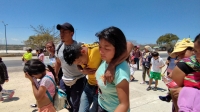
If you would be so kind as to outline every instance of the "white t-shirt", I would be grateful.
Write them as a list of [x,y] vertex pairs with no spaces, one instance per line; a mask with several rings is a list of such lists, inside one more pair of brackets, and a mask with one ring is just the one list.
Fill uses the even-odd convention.
[[161,69],[158,67],[165,65],[165,64],[162,58],[159,57],[159,58],[155,60],[152,56],[151,61],[151,66],[152,64],[151,69],[152,72],[156,72],[161,73]]
[[134,75],[135,70],[136,72],[137,66],[136,64],[135,64],[129,64],[130,68],[130,75]]

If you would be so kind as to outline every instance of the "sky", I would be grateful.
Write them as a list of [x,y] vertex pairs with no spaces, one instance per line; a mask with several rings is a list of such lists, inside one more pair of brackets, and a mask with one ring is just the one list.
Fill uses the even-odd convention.
[[[140,44],[154,44],[159,37],[167,33],[172,33],[176,35],[181,39],[187,37],[193,38],[200,33],[200,10],[199,3],[200,5],[200,0],[0,0],[0,44],[5,44],[5,27],[2,21],[6,24],[6,34],[8,44],[23,44],[23,41],[27,40],[31,36],[36,34],[30,26],[31,25],[35,27],[42,25],[47,28],[52,28],[58,24],[62,24],[68,22],[72,24],[75,30],[75,34],[73,38],[79,42],[91,43],[97,40],[96,33],[110,26],[115,26],[119,28],[123,31],[125,35],[127,40],[134,40]],[[56,27],[54,31],[57,31]]]

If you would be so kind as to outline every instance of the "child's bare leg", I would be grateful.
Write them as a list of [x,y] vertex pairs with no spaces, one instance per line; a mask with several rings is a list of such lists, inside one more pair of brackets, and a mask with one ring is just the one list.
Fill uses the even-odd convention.
[[156,88],[158,84],[158,80],[155,80],[155,86]]
[[151,86],[153,79],[150,78],[149,81],[149,88]]

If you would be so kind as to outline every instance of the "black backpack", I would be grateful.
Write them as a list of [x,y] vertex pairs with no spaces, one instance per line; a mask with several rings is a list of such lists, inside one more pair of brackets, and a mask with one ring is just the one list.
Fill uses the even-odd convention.
[[149,60],[144,62],[144,66],[148,69],[149,69],[151,64],[150,64],[152,56],[151,57],[151,53],[148,54],[150,55],[145,58],[146,61],[146,59]]

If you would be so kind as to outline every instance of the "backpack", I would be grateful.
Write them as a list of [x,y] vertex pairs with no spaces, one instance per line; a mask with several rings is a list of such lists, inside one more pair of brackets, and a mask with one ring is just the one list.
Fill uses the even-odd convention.
[[150,55],[146,57],[145,60],[144,64],[145,68],[149,69],[151,65],[150,62],[152,57],[150,52],[149,54]]
[[48,96],[48,97],[53,104],[56,110],[57,111],[61,110],[65,108],[71,108],[71,107],[68,102],[67,99],[67,95],[63,90],[58,88],[55,83],[53,79],[49,76],[46,75],[45,77],[48,77],[50,80],[51,78],[51,80],[54,84],[56,88],[55,93],[55,95],[53,99],[48,91],[47,89],[46,93]]
[[61,47],[63,44],[63,42],[61,42],[58,47],[56,51],[57,53],[58,56],[58,52]]

